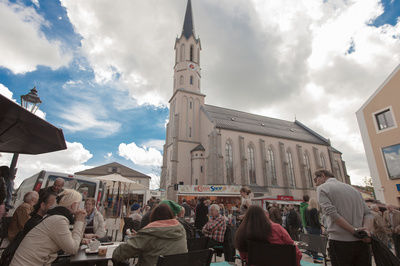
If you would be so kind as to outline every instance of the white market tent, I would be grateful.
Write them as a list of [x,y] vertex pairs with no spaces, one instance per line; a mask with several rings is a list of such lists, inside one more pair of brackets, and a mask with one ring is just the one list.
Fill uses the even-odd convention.
[[[103,181],[105,181],[108,187],[114,186],[115,182],[119,182],[126,186],[128,186],[127,187],[129,191],[143,190],[147,190],[149,189],[145,186],[122,176],[120,174],[114,173],[113,174],[102,176],[96,177],[96,179]],[[114,188],[114,190],[116,189],[118,188]]]

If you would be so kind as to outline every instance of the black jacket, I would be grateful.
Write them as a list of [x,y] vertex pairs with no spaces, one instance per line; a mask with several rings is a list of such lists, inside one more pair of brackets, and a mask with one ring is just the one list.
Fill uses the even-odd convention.
[[308,226],[312,228],[315,228],[320,229],[321,227],[321,223],[320,225],[318,210],[314,208],[310,210],[308,209],[305,210],[305,215],[307,227]]
[[204,203],[200,202],[196,207],[195,223],[195,227],[200,230],[202,229],[204,225],[208,222],[208,208]]

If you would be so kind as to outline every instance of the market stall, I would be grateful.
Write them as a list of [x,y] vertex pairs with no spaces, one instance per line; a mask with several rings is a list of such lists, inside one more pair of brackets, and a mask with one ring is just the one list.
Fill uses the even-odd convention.
[[300,205],[300,203],[304,200],[298,199],[296,199],[292,196],[282,195],[278,195],[275,197],[263,197],[253,198],[252,200],[253,204],[258,205],[265,209],[266,209],[266,202],[269,202],[270,204],[275,203],[281,205],[287,205],[291,204],[296,205]]
[[204,197],[208,199],[212,202],[219,204],[224,204],[225,208],[232,211],[232,208],[239,207],[241,198],[240,197],[240,192],[241,186],[221,185],[178,185],[178,202],[181,203],[184,198],[189,202],[191,202],[197,198]]

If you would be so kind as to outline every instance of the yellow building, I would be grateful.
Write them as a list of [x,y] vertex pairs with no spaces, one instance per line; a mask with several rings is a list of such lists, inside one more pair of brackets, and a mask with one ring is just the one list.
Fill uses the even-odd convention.
[[362,137],[375,192],[377,199],[388,204],[400,205],[400,129],[398,126],[400,122],[400,64],[393,72],[374,93],[356,113],[360,130]]

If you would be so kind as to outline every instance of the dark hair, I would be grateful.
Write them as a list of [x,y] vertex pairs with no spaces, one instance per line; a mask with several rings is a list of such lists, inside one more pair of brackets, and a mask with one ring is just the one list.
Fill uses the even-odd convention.
[[10,174],[10,170],[8,166],[1,166],[0,169],[0,176],[6,179],[8,179]]
[[50,191],[46,191],[44,192],[39,194],[39,198],[38,202],[34,205],[34,208],[31,214],[32,217],[32,214],[36,214],[39,210],[41,206],[41,203],[43,203],[47,204],[50,197],[50,196],[54,195],[53,196],[57,197],[57,193]]
[[308,195],[304,195],[303,197],[303,201],[306,202],[308,202],[310,199]]
[[174,215],[172,211],[168,205],[166,204],[160,204],[151,212],[150,217],[150,222],[152,222],[160,220],[164,220],[173,219],[174,217]]
[[186,202],[186,200],[187,199],[183,198],[182,202]]
[[240,251],[247,252],[247,241],[250,240],[258,241],[262,241],[267,242],[268,237],[271,233],[271,222],[267,217],[263,209],[259,206],[255,205],[251,205],[248,209],[243,220],[238,229],[235,235],[235,247]]
[[323,175],[326,177],[330,178],[334,177],[333,178],[335,177],[330,171],[322,169],[323,170],[318,170],[313,174],[317,177],[321,177]]
[[246,187],[242,187],[240,190],[240,192],[245,192],[248,196],[251,192],[251,190],[250,189]]

